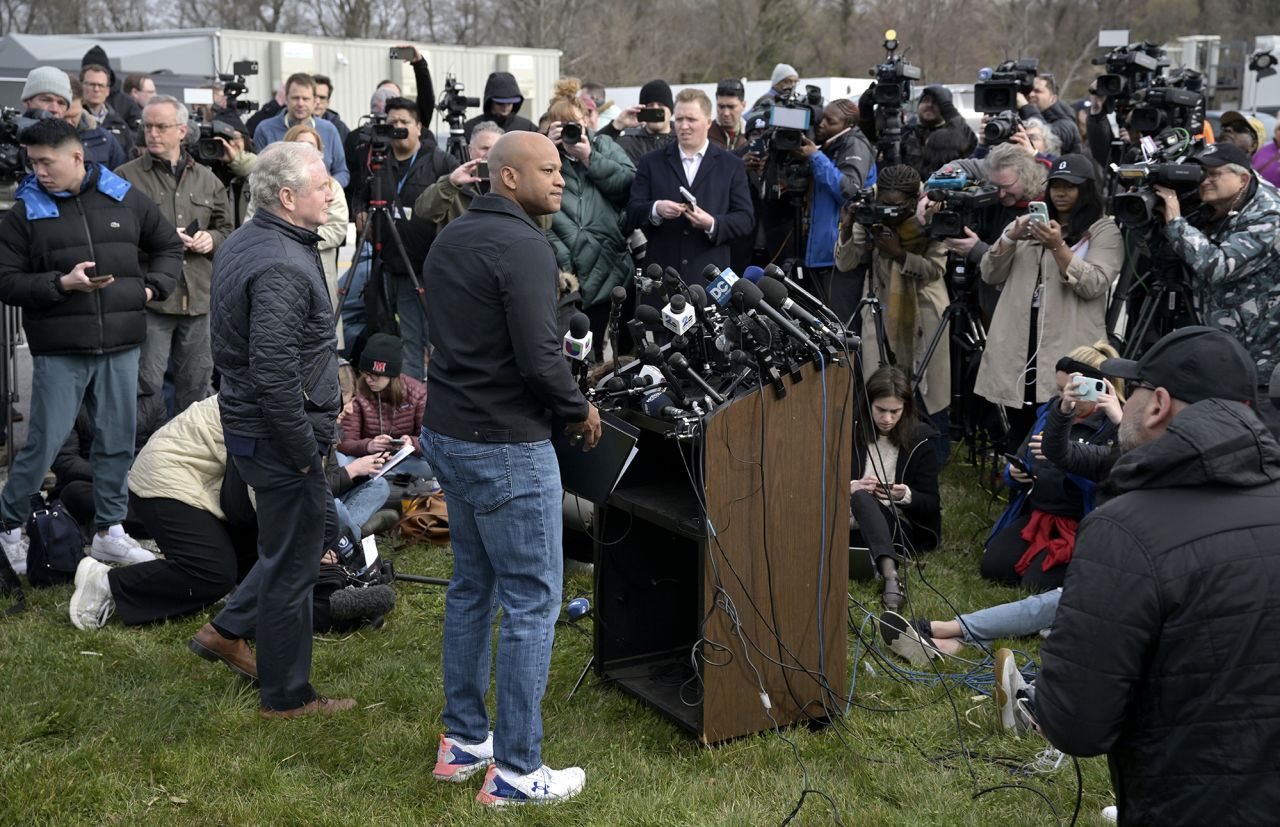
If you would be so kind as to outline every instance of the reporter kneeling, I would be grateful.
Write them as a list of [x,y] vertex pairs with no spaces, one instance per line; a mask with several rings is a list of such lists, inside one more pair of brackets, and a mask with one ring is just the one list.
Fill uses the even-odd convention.
[[885,366],[873,373],[865,385],[866,408],[859,406],[859,425],[855,430],[855,472],[862,475],[850,482],[852,518],[850,528],[850,546],[867,547],[883,579],[882,600],[885,610],[896,611],[902,606],[905,591],[898,575],[899,545],[917,553],[933,549],[940,543],[941,511],[938,480],[939,464],[933,444],[938,438],[937,430],[916,415],[913,395],[906,375],[897,367]]
[[998,522],[988,540],[981,563],[981,573],[986,578],[1040,593],[1062,586],[1072,554],[1077,524],[1094,506],[1095,480],[1048,460],[1042,448],[1042,437],[1053,406],[1070,410],[1072,417],[1069,429],[1069,441],[1109,447],[1116,438],[1122,400],[1117,397],[1111,384],[1106,383],[1107,393],[1096,402],[1081,399],[1074,383],[1066,390],[1075,373],[1102,380],[1099,368],[1105,358],[1116,358],[1115,350],[1102,342],[1076,349],[1055,366],[1055,380],[1060,393],[1040,408],[1036,422],[1016,454],[1031,473],[1027,474],[1011,463],[1007,466],[1005,477],[1013,498],[1009,507]]

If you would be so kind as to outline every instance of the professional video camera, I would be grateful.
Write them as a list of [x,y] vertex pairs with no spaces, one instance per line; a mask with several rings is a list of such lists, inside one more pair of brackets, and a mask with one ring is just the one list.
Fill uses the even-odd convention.
[[446,76],[445,85],[437,104],[437,110],[443,114],[447,122],[452,125],[455,120],[460,122],[465,118],[467,109],[482,107],[482,101],[475,97],[468,97],[463,94],[465,88],[462,84],[457,82],[454,75],[450,74]]
[[764,122],[767,127],[750,143],[749,152],[766,159],[766,167],[762,177],[768,182],[764,195],[774,199],[801,196],[807,191],[811,170],[808,161],[794,154],[802,147],[804,138],[815,139],[814,124],[821,116],[824,101],[819,87],[807,84],[803,96],[797,93],[763,105],[745,116],[748,123]]
[[884,47],[886,51],[885,61],[873,67],[870,73],[875,80],[874,103],[876,108],[883,116],[883,125],[880,129],[877,147],[884,156],[885,165],[898,164],[901,135],[901,114],[903,105],[909,103],[914,96],[913,82],[922,79],[922,71],[896,52],[899,46],[896,30],[890,29],[885,32]]
[[230,123],[220,120],[200,124],[194,154],[197,161],[206,165],[221,161],[224,155],[225,149],[219,138],[228,141],[234,140],[237,131]]
[[926,229],[929,236],[934,239],[961,238],[965,236],[964,229],[977,223],[977,212],[999,202],[999,189],[991,185],[970,182],[965,174],[949,165],[929,178],[924,188],[929,200],[939,206],[931,215]]
[[1018,112],[1019,106],[1017,100],[1019,94],[1026,95],[1031,92],[1038,69],[1038,59],[1005,60],[994,69],[985,68],[979,72],[980,81],[974,86],[974,107],[976,111],[991,115],[983,128],[983,142],[988,146],[993,146],[1009,141],[1022,125]]
[[1099,76],[1096,82],[1097,93],[1108,99],[1108,107],[1118,103],[1123,108],[1129,99],[1152,84],[1163,68],[1169,66],[1170,62],[1163,48],[1149,40],[1115,48],[1106,55],[1092,60],[1093,65],[1105,65],[1107,73]]
[[21,180],[27,173],[25,154],[19,143],[19,134],[27,127],[35,123],[39,119],[54,118],[52,114],[39,111],[33,113],[37,117],[30,117],[21,110],[10,107],[3,107],[0,111],[0,183],[12,183]]
[[240,96],[247,92],[246,77],[259,74],[258,62],[246,60],[234,62],[232,74],[218,74],[217,79],[223,83],[223,93],[227,100],[227,108],[234,111],[243,112],[249,112],[257,110],[260,106],[257,102],[246,100],[239,100]]
[[862,188],[849,203],[848,209],[852,210],[855,222],[869,229],[879,225],[895,225],[914,212],[915,204],[911,203],[896,206],[879,203],[876,199],[874,188]]
[[1156,148],[1145,161],[1135,164],[1113,166],[1112,171],[1121,186],[1134,188],[1115,195],[1112,200],[1114,216],[1124,227],[1143,228],[1154,224],[1160,199],[1153,189],[1156,183],[1178,191],[1180,200],[1198,198],[1197,188],[1204,172],[1201,164],[1185,162],[1200,142],[1192,142],[1185,133],[1169,127],[1153,138]]
[[1185,130],[1191,134],[1198,134],[1201,130],[1205,114],[1204,79],[1201,73],[1193,69],[1182,68],[1165,77],[1155,76],[1149,86],[1133,96],[1134,106],[1131,112],[1129,124],[1131,129],[1143,135],[1154,135],[1171,128]]
[[369,116],[370,132],[370,154],[380,161],[385,159],[390,149],[393,140],[402,140],[408,138],[408,129],[404,127],[398,127],[387,122],[387,115],[386,112],[374,113]]

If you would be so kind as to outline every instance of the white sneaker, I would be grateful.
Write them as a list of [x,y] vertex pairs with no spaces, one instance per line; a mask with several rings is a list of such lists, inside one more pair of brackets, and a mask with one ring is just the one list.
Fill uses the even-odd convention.
[[432,773],[436,779],[454,782],[461,782],[493,763],[493,734],[490,730],[485,741],[479,744],[469,745],[447,737],[442,733],[439,741],[437,763]]
[[994,696],[998,706],[999,721],[1002,728],[1017,733],[1026,732],[1035,726],[1025,703],[1027,683],[1017,666],[1014,653],[1005,647],[995,651],[994,684]]
[[119,536],[94,534],[90,554],[94,558],[102,562],[124,565],[153,561],[157,558],[153,553],[142,548],[133,538],[126,534]]
[[27,570],[28,539],[24,536],[20,536],[16,542],[6,542],[0,538],[0,544],[11,566],[16,574],[21,575],[25,574]]
[[495,765],[490,767],[481,790],[477,795],[476,802],[491,806],[501,806],[510,804],[547,803],[565,800],[579,793],[585,785],[585,772],[581,768],[573,767],[555,771],[544,765],[529,774],[517,776],[510,775]]
[[75,589],[70,602],[69,613],[71,621],[75,627],[81,630],[101,629],[114,611],[115,605],[107,577],[110,567],[90,557],[85,557],[80,561],[74,577]]

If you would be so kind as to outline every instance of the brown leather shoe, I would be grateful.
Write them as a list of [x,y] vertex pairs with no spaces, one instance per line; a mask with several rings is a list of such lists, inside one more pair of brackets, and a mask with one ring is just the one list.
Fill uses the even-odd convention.
[[323,696],[317,696],[314,700],[302,706],[286,710],[278,710],[263,708],[259,710],[260,716],[265,719],[290,719],[315,714],[333,714],[350,710],[356,707],[356,700],[352,698],[338,699],[330,699]]
[[211,662],[222,661],[236,674],[256,683],[258,678],[255,655],[244,639],[228,640],[218,633],[211,623],[205,623],[189,642],[188,647],[190,651]]

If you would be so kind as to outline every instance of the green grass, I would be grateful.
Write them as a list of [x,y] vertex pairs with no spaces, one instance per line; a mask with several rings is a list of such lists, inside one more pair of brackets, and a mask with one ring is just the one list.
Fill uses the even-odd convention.
[[[125,628],[114,620],[100,633],[78,633],[67,620],[70,587],[35,590],[27,614],[0,621],[0,780],[0,824],[456,825],[491,824],[664,825],[777,824],[790,812],[802,790],[802,774],[789,746],[771,732],[706,749],[649,707],[590,677],[570,702],[566,697],[590,654],[589,638],[560,626],[546,699],[544,760],[552,766],[581,764],[589,777],[585,793],[564,805],[488,813],[472,802],[481,779],[454,786],[431,779],[442,703],[440,660],[443,590],[398,584],[400,601],[384,630],[316,640],[313,680],[327,695],[358,697],[362,710],[331,718],[267,723],[256,717],[257,693],[224,668],[199,660],[184,647],[205,616],[144,628]],[[957,683],[949,687],[971,761],[959,754],[957,719],[945,689],[898,682],[874,661],[875,674],[858,673],[857,704],[916,709],[892,714],[854,709],[840,727],[784,729],[809,771],[809,786],[832,796],[846,825],[1055,824],[1047,803],[1027,790],[1002,790],[974,799],[976,789],[1021,782],[1043,792],[1067,822],[1073,809],[1077,783],[1069,760],[1054,774],[1020,778],[1008,768],[1033,761],[1044,741],[1000,734],[995,730],[992,703]],[[928,558],[924,575],[963,612],[1014,598],[1018,592],[985,583],[976,574],[980,541],[995,514],[970,468],[955,460],[943,476],[947,544]],[[1083,760],[1084,795],[1079,824],[1100,824],[1099,809],[1112,802],[1104,760]],[[450,563],[446,549],[421,547],[402,552],[397,563],[405,571],[447,577]],[[911,577],[912,601],[919,616],[951,618],[944,601]],[[794,824],[833,824],[830,806],[812,794]],[[875,585],[853,583],[853,597],[875,607]],[[565,597],[590,590],[589,576],[570,575]],[[1011,643],[1034,655],[1039,641],[1020,640]]]

